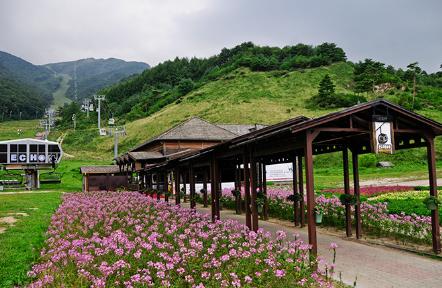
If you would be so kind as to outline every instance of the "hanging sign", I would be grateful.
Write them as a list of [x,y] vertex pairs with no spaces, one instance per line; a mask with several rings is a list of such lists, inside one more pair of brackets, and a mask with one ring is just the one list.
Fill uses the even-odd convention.
[[370,137],[371,139],[372,152],[376,154],[381,153],[391,154],[395,154],[394,145],[394,140],[393,121],[394,119],[392,115],[372,115],[372,121]]

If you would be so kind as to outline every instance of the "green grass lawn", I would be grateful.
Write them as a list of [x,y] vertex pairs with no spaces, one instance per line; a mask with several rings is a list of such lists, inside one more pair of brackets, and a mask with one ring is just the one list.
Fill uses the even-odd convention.
[[0,194],[0,217],[11,216],[7,213],[26,213],[30,216],[13,215],[19,220],[12,228],[5,224],[0,225],[7,228],[6,232],[0,235],[0,287],[12,287],[19,284],[26,284],[28,278],[26,274],[30,269],[38,260],[38,253],[32,250],[33,246],[38,251],[45,238],[41,234],[46,232],[50,221],[50,216],[58,207],[61,201],[62,193],[33,193],[31,194]]
[[[17,139],[21,139],[22,135],[18,133],[17,129],[21,129],[23,132],[23,138],[34,138],[34,135],[38,132],[37,128],[39,125],[39,120],[21,120],[19,121],[12,121],[0,123],[0,141],[10,140]],[[42,131],[44,130],[39,130]]]

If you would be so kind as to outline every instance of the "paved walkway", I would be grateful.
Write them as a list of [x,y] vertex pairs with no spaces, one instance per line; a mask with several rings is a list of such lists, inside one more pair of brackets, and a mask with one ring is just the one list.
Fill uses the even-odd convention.
[[[427,179],[425,180],[420,180],[408,181],[396,183],[389,184],[385,184],[385,186],[429,186],[429,180]],[[442,178],[438,178],[440,179],[437,179],[437,186],[442,186]],[[442,288],[442,283],[441,286]]]
[[[384,287],[393,288],[442,287],[442,260],[437,260],[396,249],[370,244],[362,240],[358,241],[355,237],[347,238],[344,230],[341,237],[322,234],[318,231],[317,237],[318,241],[318,251],[327,263],[332,263],[333,255],[333,251],[330,247],[330,243],[337,243],[336,269],[338,281],[340,272],[344,283],[350,285],[356,280],[357,287],[374,288],[379,288]],[[293,233],[297,231],[307,244],[308,242],[308,236],[307,227],[301,228],[289,224],[288,225],[259,220],[259,227],[272,232],[272,235],[276,237],[276,230],[285,230],[287,235],[287,241],[294,241]],[[231,219],[237,221],[242,224],[245,224],[245,215],[236,215],[232,210],[225,210],[220,213],[221,219]],[[211,213],[210,208],[204,208],[198,204],[197,209],[198,213]],[[189,203],[182,203],[181,207],[189,207]]]

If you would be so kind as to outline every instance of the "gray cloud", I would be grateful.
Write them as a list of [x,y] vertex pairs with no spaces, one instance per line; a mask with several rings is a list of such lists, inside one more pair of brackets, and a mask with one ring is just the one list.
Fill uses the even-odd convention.
[[99,58],[115,57],[128,61],[142,61],[154,66],[161,62],[177,57],[209,57],[220,52],[223,47],[232,47],[243,42],[251,41],[258,45],[282,46],[300,43],[316,45],[326,42],[333,42],[346,51],[348,59],[355,62],[369,58],[404,69],[410,63],[417,61],[428,73],[438,71],[442,60],[442,18],[438,15],[442,9],[442,2],[437,0],[420,1],[406,0],[363,1],[347,0],[288,1],[240,0],[147,1],[137,0],[126,1],[106,0],[93,1],[21,0],[16,1],[0,0],[0,50],[13,54],[35,64],[61,62],[90,57]]

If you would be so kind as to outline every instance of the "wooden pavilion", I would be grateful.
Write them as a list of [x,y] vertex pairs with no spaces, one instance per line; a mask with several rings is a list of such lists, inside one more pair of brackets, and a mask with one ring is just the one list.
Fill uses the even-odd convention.
[[[427,148],[430,185],[430,195],[437,196],[434,138],[442,133],[442,124],[420,115],[381,98],[320,117],[311,119],[301,116],[222,142],[207,148],[185,154],[142,169],[145,174],[165,175],[172,170],[176,176],[187,170],[189,175],[191,207],[195,207],[195,171],[202,171],[204,187],[208,186],[208,175],[210,175],[212,219],[219,219],[219,191],[221,187],[223,171],[230,170],[235,176],[235,186],[239,189],[244,181],[246,204],[246,225],[255,232],[258,228],[258,215],[256,201],[258,188],[266,194],[265,166],[276,163],[293,162],[294,171],[294,190],[307,195],[307,219],[314,219],[315,198],[314,193],[313,155],[342,151],[344,189],[346,194],[350,194],[349,155],[347,151],[351,150],[353,167],[354,192],[358,199],[360,195],[359,182],[358,155],[377,152],[386,152],[393,154],[395,150],[423,147]],[[437,254],[441,253],[439,217],[438,209],[431,212],[432,226],[433,252]],[[317,253],[316,221],[308,221],[309,244],[313,247],[313,253]],[[304,213],[305,202],[295,202],[295,225],[305,225]],[[355,207],[356,238],[362,237],[360,202]],[[350,204],[346,204],[346,237],[352,236]],[[186,182],[186,177],[175,177],[175,187],[180,187],[181,179]],[[306,192],[303,191],[303,166],[305,170]],[[180,201],[178,196],[176,202]]]
[[[189,153],[193,153],[200,150],[229,140],[248,133],[267,127],[267,125],[261,124],[216,124],[197,117],[192,117],[185,121],[160,134],[155,136],[131,149],[127,152],[114,159],[120,168],[121,173],[126,174],[129,179],[127,189],[138,190],[145,188],[152,188],[152,179],[147,179],[144,172],[144,168],[176,158]],[[133,174],[136,170],[140,181],[133,181]]]

